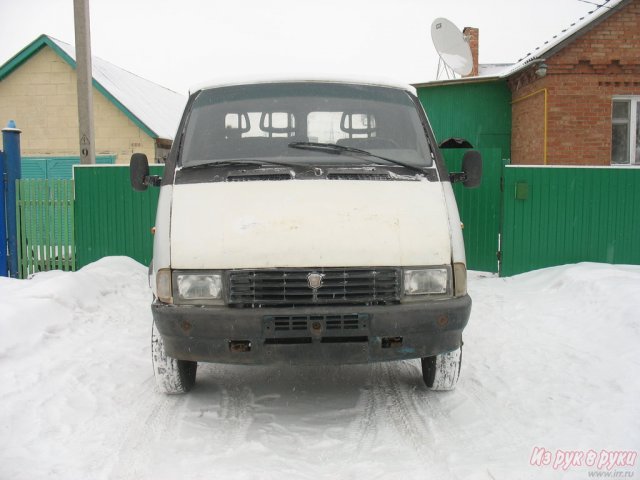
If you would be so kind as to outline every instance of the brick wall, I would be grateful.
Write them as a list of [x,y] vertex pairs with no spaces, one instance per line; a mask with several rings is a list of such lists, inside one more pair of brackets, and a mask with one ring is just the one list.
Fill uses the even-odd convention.
[[612,98],[617,95],[640,95],[640,0],[632,0],[626,7],[614,13],[582,36],[546,60],[548,71],[546,77],[540,78],[534,74],[535,66],[509,79],[513,99],[512,110],[513,125],[512,142],[512,164],[544,164],[544,140],[545,88],[547,95],[547,146],[547,164],[589,165],[609,165],[611,158],[611,118]]
[[[75,71],[51,49],[47,46],[34,55],[0,83],[0,122],[4,122],[3,127],[9,119],[15,120],[18,127],[22,130],[21,141],[22,156],[79,156],[79,151],[76,76]],[[117,163],[128,163],[133,152],[145,153],[152,162],[155,154],[155,141],[147,135],[98,91],[93,90],[96,155],[117,155]]]

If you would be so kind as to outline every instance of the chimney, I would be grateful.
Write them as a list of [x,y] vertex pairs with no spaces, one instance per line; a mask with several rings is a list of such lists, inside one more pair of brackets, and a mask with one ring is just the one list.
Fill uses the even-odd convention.
[[471,72],[464,77],[473,77],[478,76],[479,70],[478,64],[479,52],[479,29],[472,27],[465,27],[463,30],[463,35],[469,44],[471,50],[473,63],[473,67]]

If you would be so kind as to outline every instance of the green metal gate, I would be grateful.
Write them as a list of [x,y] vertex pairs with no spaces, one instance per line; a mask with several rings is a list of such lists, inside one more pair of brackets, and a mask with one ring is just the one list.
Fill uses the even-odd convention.
[[[481,186],[477,189],[466,189],[458,184],[453,186],[464,227],[463,231],[468,269],[498,273],[498,260],[497,255],[502,211],[501,202],[502,198],[500,189],[503,166],[510,160],[511,122],[511,92],[505,80],[492,82],[424,85],[418,88],[418,95],[431,121],[437,141],[441,142],[451,137],[465,138],[483,155],[483,177]],[[461,161],[464,150],[452,149],[442,149],[445,161],[450,171],[460,171]]]
[[36,272],[58,269],[67,271],[75,270],[74,213],[73,180],[37,180],[29,179],[16,181],[18,240],[18,261],[20,278],[25,278]]
[[[130,182],[130,171],[128,165],[116,165],[112,166],[74,166],[74,173],[76,193],[76,229],[77,261],[79,268],[106,256],[119,255],[129,256],[141,263],[147,265],[152,261],[153,239],[151,230],[154,225],[159,193],[159,188],[150,188],[144,192],[137,192],[132,189]],[[162,175],[164,165],[153,165],[149,167],[152,175]]]
[[[467,262],[467,267],[471,270],[475,270],[498,273],[498,265],[499,236],[501,220],[501,180],[504,164],[508,163],[508,159],[501,159],[502,152],[501,148],[480,148],[483,161],[483,174],[481,186],[474,189],[466,188],[459,183],[453,185],[463,227],[463,232]],[[449,171],[460,171],[464,149],[442,150]]]

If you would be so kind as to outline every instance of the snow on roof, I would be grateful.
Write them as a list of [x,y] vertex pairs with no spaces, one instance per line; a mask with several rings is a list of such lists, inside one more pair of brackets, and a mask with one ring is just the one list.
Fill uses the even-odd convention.
[[513,67],[514,63],[505,64],[507,63],[502,63],[498,64],[479,64],[478,67],[479,72],[478,77],[491,77],[500,75],[504,71],[508,68]]
[[479,76],[466,77],[412,84],[417,87],[454,83],[470,83],[507,78],[534,63],[543,61],[561,49],[568,43],[581,34],[586,32],[620,8],[633,0],[604,0],[604,4],[598,6],[576,21],[549,40],[512,64],[479,64]]
[[[93,84],[100,92],[150,137],[163,139],[172,140],[177,129],[186,100],[185,96],[136,75],[97,57],[92,56]],[[49,45],[67,64],[76,69],[75,48],[69,44],[43,34],[24,48],[12,58],[0,66],[0,80],[9,75],[42,48]]]
[[513,66],[504,70],[499,76],[503,78],[507,77],[521,70],[530,64],[537,61],[542,61],[547,57],[552,55],[565,46],[574,36],[579,34],[590,26],[595,26],[598,20],[606,18],[621,6],[630,2],[632,0],[606,0],[604,4],[600,5],[564,29],[559,34],[554,35],[552,39],[545,41],[543,45],[538,47],[532,52],[527,53],[524,57],[520,58]]
[[[186,97],[180,94],[134,74],[93,55],[92,57],[93,79],[105,89],[119,108],[127,110],[148,128],[157,138],[168,139],[174,138],[186,101]],[[75,65],[75,48],[71,45],[51,37],[47,37],[70,57]]]

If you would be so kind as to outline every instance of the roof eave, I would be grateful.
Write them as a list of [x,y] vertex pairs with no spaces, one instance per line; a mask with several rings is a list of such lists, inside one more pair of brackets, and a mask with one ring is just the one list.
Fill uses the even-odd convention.
[[68,64],[73,68],[75,68],[75,61],[70,57],[61,49],[46,35],[42,34],[12,57],[0,67],[0,82],[18,68],[36,53],[46,46],[50,47]]
[[542,50],[535,55],[526,58],[527,61],[513,70],[505,72],[501,77],[508,78],[528,68],[533,64],[545,61],[564,49],[568,45],[572,43],[589,32],[611,16],[629,4],[633,0],[622,0],[613,7],[607,7],[604,13],[603,13],[596,18],[585,24],[580,28],[547,49]]
[[505,78],[496,74],[491,76],[485,76],[465,77],[456,79],[438,80],[429,82],[417,83],[412,84],[413,87],[418,88],[425,88],[441,86],[471,84],[488,83],[502,80]]
[[[44,47],[48,46],[69,65],[72,69],[76,70],[76,61],[61,48],[47,34],[42,34],[1,66],[0,67],[0,82],[4,79]],[[92,78],[92,85],[139,128],[152,138],[157,139],[161,137],[135,115],[105,88],[99,82]]]

